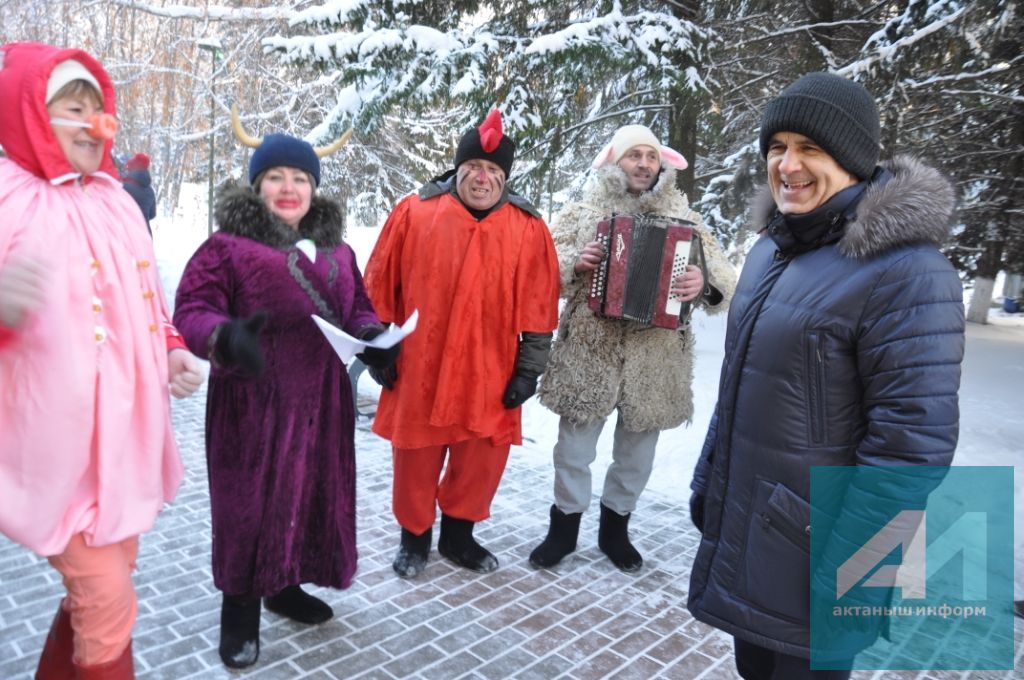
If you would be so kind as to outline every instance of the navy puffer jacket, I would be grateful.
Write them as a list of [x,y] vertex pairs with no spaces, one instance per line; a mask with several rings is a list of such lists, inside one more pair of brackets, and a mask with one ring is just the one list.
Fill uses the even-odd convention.
[[[703,537],[693,566],[688,605],[694,617],[757,645],[792,655],[809,657],[809,519],[810,471],[812,466],[950,465],[957,442],[960,369],[964,344],[963,288],[954,269],[936,247],[947,239],[954,203],[953,188],[939,172],[903,156],[885,165],[893,179],[869,186],[840,240],[792,257],[780,257],[771,238],[763,238],[750,250],[730,308],[718,402],[691,488],[705,496]],[[766,225],[769,201],[764,201],[765,213],[757,224]]]

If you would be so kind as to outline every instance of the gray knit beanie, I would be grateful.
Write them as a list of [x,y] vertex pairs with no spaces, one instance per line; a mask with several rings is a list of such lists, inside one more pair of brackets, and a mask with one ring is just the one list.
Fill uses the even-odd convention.
[[872,176],[879,157],[880,131],[879,114],[874,99],[862,85],[831,73],[818,72],[805,75],[783,90],[778,97],[769,103],[763,114],[760,133],[760,150],[763,157],[767,157],[769,142],[773,134],[781,132],[792,132],[806,136],[817,143],[845,169],[862,180]]

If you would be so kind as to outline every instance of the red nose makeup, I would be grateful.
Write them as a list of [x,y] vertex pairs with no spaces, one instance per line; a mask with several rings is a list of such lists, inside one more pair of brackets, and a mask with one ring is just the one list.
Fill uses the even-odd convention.
[[86,130],[90,136],[97,139],[104,140],[113,138],[117,133],[119,126],[117,119],[109,113],[104,112],[94,114],[89,117],[90,127]]

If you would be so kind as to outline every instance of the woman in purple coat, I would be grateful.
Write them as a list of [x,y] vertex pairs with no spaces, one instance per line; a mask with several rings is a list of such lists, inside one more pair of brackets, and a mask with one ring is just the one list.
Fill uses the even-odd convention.
[[[369,338],[384,330],[365,291],[352,249],[342,241],[343,219],[339,205],[315,194],[321,173],[318,154],[307,142],[285,135],[269,135],[253,154],[249,169],[250,186],[228,186],[219,197],[214,214],[220,229],[200,246],[187,265],[177,291],[174,320],[192,351],[211,360],[206,426],[207,455],[212,512],[214,583],[222,592],[220,655],[227,667],[251,666],[258,658],[261,596],[267,609],[304,623],[319,624],[334,616],[330,606],[299,588],[303,581],[334,588],[348,588],[356,568],[354,418],[352,393],[346,370],[310,316],[314,313],[355,336]],[[398,347],[388,350],[368,349],[360,356],[368,365],[391,366]],[[314,242],[316,250],[297,246],[303,239]]]

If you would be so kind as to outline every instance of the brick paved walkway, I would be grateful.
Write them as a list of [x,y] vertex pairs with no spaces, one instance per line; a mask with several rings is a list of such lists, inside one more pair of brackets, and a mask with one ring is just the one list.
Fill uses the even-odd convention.
[[[579,549],[554,571],[535,571],[528,566],[527,555],[546,530],[551,480],[550,467],[524,464],[513,455],[493,508],[493,518],[479,526],[475,535],[499,557],[501,569],[481,576],[451,566],[433,551],[427,572],[413,583],[396,578],[389,567],[399,535],[390,511],[390,454],[386,444],[370,433],[364,420],[357,434],[359,478],[358,522],[359,572],[349,591],[315,590],[335,609],[336,618],[320,627],[304,627],[264,611],[260,662],[247,672],[227,672],[217,657],[219,601],[210,573],[210,526],[202,438],[205,393],[174,406],[174,422],[187,469],[186,480],[176,501],[162,514],[154,530],[143,537],[136,580],[141,607],[134,642],[137,671],[141,679],[216,678],[415,678],[446,679],[653,678],[725,680],[735,678],[729,637],[694,620],[685,609],[688,576],[698,538],[679,499],[645,493],[631,525],[633,539],[645,557],[645,568],[636,576],[616,571],[596,548],[596,511],[583,516]],[[62,589],[55,571],[25,550],[0,537],[0,680],[30,678]],[[1012,678],[1014,673],[856,673],[854,678]],[[1018,669],[1022,667],[1020,619],[1016,628]]]

